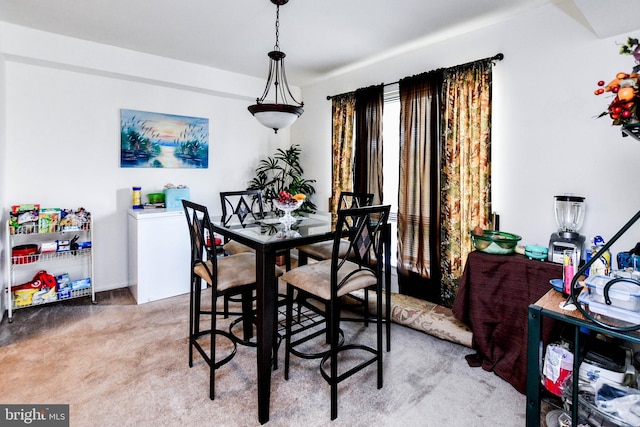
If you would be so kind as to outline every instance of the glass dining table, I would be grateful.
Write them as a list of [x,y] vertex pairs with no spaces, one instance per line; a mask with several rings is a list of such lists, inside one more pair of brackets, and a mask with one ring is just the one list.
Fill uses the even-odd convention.
[[[285,230],[285,226],[274,212],[268,212],[262,216],[250,213],[244,217],[237,214],[225,217],[211,217],[213,232],[254,249],[256,254],[256,327],[257,361],[258,415],[261,425],[269,421],[272,360],[275,334],[277,325],[278,282],[275,274],[276,264],[276,253],[304,245],[334,239],[334,222],[330,213],[294,213],[296,223],[290,225],[290,230]],[[385,244],[385,266],[390,266],[390,249],[388,244]],[[390,292],[385,292],[387,297],[386,302],[386,318],[389,319],[390,309]],[[390,279],[390,270],[385,267],[385,289],[389,289]],[[387,320],[387,338],[389,331],[389,324]],[[389,340],[387,340],[387,352],[389,349]],[[385,240],[389,242],[388,235]]]

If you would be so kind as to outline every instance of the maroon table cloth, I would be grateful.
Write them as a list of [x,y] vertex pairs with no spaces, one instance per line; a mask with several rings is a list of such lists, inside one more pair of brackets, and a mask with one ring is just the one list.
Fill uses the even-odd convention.
[[[531,260],[519,254],[503,255],[493,255],[475,251],[469,254],[452,310],[455,317],[467,325],[473,332],[472,344],[477,353],[465,356],[470,366],[479,366],[488,371],[492,371],[507,381],[517,390],[522,393],[526,392],[527,368],[527,348],[528,306],[535,302],[551,288],[549,280],[562,277],[562,266],[547,261]],[[551,330],[550,325],[546,325],[542,335],[548,337]]]

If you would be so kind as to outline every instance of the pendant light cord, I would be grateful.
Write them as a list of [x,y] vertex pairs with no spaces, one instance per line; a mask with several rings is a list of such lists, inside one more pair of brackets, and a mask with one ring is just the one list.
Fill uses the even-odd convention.
[[277,5],[276,19],[275,26],[276,42],[274,48],[274,50],[280,51],[279,44],[279,5]]

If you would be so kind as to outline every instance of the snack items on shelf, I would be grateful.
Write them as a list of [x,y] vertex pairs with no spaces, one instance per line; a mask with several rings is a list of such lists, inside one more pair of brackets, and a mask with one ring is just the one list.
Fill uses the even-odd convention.
[[15,303],[16,307],[23,307],[31,305],[41,304],[45,302],[53,301],[57,300],[57,283],[55,277],[44,270],[39,270],[30,281],[16,286],[11,287],[14,293]]
[[40,204],[23,204],[21,205],[13,205],[11,208],[9,221],[11,233],[18,228],[24,229],[25,231],[32,232],[37,228],[39,217]]
[[24,204],[22,205],[15,205],[11,207],[9,222],[9,228],[10,234],[26,234],[37,233],[41,234],[54,233],[60,231],[65,231],[88,230],[91,220],[91,214],[81,206],[75,210],[71,209],[51,208],[40,208],[40,204]]
[[60,217],[61,209],[59,208],[44,208],[39,211],[38,232],[42,234],[54,232],[57,228]]

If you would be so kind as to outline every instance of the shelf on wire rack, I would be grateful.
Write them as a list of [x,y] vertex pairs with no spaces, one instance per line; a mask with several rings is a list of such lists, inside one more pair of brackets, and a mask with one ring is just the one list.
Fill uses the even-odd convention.
[[21,256],[12,256],[12,265],[27,265],[36,262],[50,261],[54,260],[69,259],[73,259],[79,256],[87,255],[91,252],[91,248],[86,248],[82,249],[72,250],[67,251],[57,252],[48,252],[29,255]]

